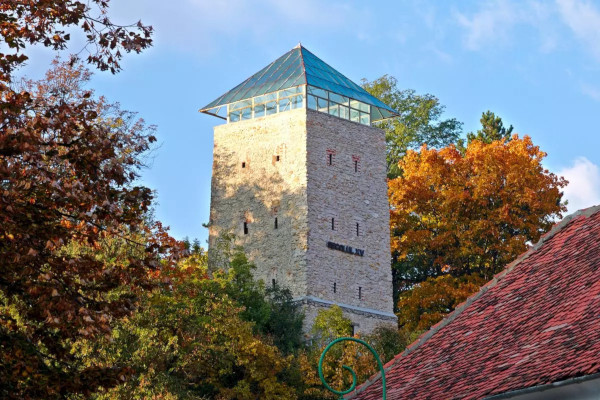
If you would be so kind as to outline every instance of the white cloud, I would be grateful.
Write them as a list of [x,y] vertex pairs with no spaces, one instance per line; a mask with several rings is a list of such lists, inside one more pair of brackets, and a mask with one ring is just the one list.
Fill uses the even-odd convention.
[[556,24],[552,22],[552,18],[556,19],[556,12],[555,7],[549,7],[547,2],[532,1],[528,3],[528,9],[526,10],[524,20],[532,25],[537,32],[540,42],[540,51],[544,53],[548,53],[554,50],[558,47],[559,37],[560,36],[556,29]]
[[503,44],[508,41],[510,30],[519,21],[518,11],[511,2],[499,0],[484,2],[482,8],[470,17],[458,12],[455,14],[458,23],[465,29],[465,46],[471,50],[479,50],[490,44]]
[[595,205],[600,204],[600,168],[585,157],[577,157],[571,166],[564,168],[558,172],[558,176],[562,176],[570,182],[564,189],[564,199],[568,200],[568,212],[572,212]]
[[477,51],[489,46],[495,47],[500,46],[509,46],[512,42],[515,28],[520,25],[532,28],[539,42],[539,49],[543,52],[548,52],[554,49],[557,45],[558,36],[554,25],[551,21],[555,13],[554,7],[548,7],[547,3],[534,0],[526,1],[498,0],[488,0],[476,3],[480,5],[478,10],[469,15],[465,13],[455,12],[455,20],[464,30],[464,44],[467,49]]
[[559,33],[561,25],[566,26],[569,30],[597,60],[600,60],[600,8],[588,0],[555,0],[554,4],[548,2],[535,0],[524,1],[508,0],[487,0],[478,3],[479,7],[476,11],[469,13],[454,12],[455,20],[464,30],[464,44],[467,49],[478,51],[490,46],[508,46],[516,39],[515,28],[524,26],[532,29],[539,42],[539,50],[546,53],[555,50],[564,39]]
[[600,102],[600,89],[594,86],[584,83],[580,84],[582,93],[594,100]]
[[368,10],[356,8],[340,1],[303,0],[291,3],[287,1],[275,0],[256,1],[248,0],[183,0],[176,3],[160,0],[130,0],[126,2],[116,2],[114,6],[115,15],[129,22],[133,18],[142,18],[145,23],[151,24],[155,28],[157,45],[201,53],[213,50],[224,42],[231,41],[234,47],[236,41],[253,41],[264,42],[266,47],[274,39],[283,35],[289,36],[297,32],[296,40],[300,40],[306,30],[319,31],[344,30],[355,34],[363,29],[369,18]]
[[559,12],[563,20],[573,32],[584,44],[591,53],[600,61],[600,11],[594,5],[587,1],[565,0],[556,0]]

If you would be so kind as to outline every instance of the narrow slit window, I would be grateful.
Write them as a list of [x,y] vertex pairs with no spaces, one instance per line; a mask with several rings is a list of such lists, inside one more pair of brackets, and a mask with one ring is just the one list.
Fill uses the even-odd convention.
[[360,236],[359,223],[356,223],[356,235],[359,236]]
[[332,165],[332,156],[334,156],[330,153],[329,155],[328,153],[328,165]]
[[334,230],[335,230],[335,221],[333,217],[331,220],[331,229]]
[[272,286],[275,287],[276,285],[276,280],[274,279],[272,279]]
[[357,172],[358,172],[358,162],[356,159],[354,162],[354,171]]
[[337,289],[336,281],[335,283],[334,281],[333,288],[333,293],[336,293]]
[[358,290],[358,298],[361,299],[362,299],[362,287],[359,287]]
[[352,325],[352,336],[355,336],[356,334],[356,325]]
[[244,168],[246,167],[246,163],[244,162],[243,161],[241,165],[243,169]]
[[246,222],[245,221],[243,225],[244,231],[245,236],[247,233],[248,235],[248,223]]
[[278,154],[276,157],[276,161],[279,162],[280,161],[280,157]]
[[274,224],[274,229],[278,229],[278,219],[279,218],[275,217]]

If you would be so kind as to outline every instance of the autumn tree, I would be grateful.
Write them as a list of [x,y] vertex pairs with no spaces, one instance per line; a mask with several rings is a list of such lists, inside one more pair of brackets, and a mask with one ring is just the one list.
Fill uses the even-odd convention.
[[212,398],[235,399],[294,399],[294,390],[282,381],[281,376],[289,366],[291,358],[282,356],[279,350],[262,337],[253,333],[253,323],[242,319],[244,308],[228,295],[230,285],[236,286],[227,274],[213,279],[208,273],[205,254],[193,254],[180,262],[175,269],[163,269],[157,277],[162,282],[166,282],[144,296],[139,311],[130,318],[120,321],[109,338],[94,341],[82,340],[76,344],[77,352],[90,354],[93,362],[114,365],[128,364],[131,369],[130,378],[113,388],[99,391],[92,397],[100,399],[147,398],[182,399]]
[[[42,81],[19,84],[15,78],[15,71],[28,60],[27,51],[30,45],[41,45],[58,50],[66,49],[71,32],[83,32],[87,45],[87,61],[102,70],[118,71],[122,53],[139,52],[151,44],[151,28],[140,23],[130,26],[116,26],[108,16],[109,0],[73,1],[52,0],[26,1],[0,2],[0,35],[3,50],[0,56],[0,258],[0,398],[63,398],[70,393],[87,393],[99,386],[110,387],[128,375],[127,366],[85,364],[82,354],[73,353],[72,344],[79,340],[109,335],[116,321],[131,314],[136,307],[139,291],[152,285],[147,273],[176,258],[176,243],[156,224],[149,223],[147,217],[152,201],[151,190],[134,184],[142,165],[142,157],[154,140],[153,129],[130,113],[95,97],[84,85],[90,75],[72,59],[70,65],[56,65]],[[142,250],[139,256],[100,261],[89,253],[63,253],[62,247],[73,241],[93,247],[99,246],[105,235],[119,237]],[[145,240],[136,244],[132,238],[141,234]]]
[[425,331],[438,322],[446,315],[452,311],[470,296],[478,291],[481,286],[488,281],[476,273],[461,276],[455,276],[448,274],[430,278],[414,286],[409,290],[400,293],[397,308],[398,324],[401,328],[401,334],[408,335],[417,335]]
[[445,108],[436,97],[430,94],[419,95],[414,90],[408,89],[401,90],[397,86],[397,80],[393,77],[385,75],[373,81],[363,80],[363,87],[370,93],[400,113],[399,117],[379,122],[378,126],[385,130],[387,149],[387,170],[389,179],[400,175],[398,163],[408,150],[418,148],[423,144],[433,147],[443,147],[456,142],[462,130],[462,123],[453,118],[449,119],[441,119]]
[[[481,279],[488,280],[515,257],[526,250],[528,243],[536,242],[565,211],[561,190],[567,182],[543,168],[542,161],[545,155],[527,136],[520,138],[515,134],[510,141],[498,140],[487,143],[474,139],[469,143],[463,154],[453,146],[437,150],[423,146],[419,152],[411,151],[400,162],[404,175],[389,182],[394,285],[396,300],[405,291],[415,289],[420,282],[447,274],[457,277],[475,274]],[[439,310],[452,310],[453,301],[446,301]],[[458,291],[461,285],[454,285]],[[442,280],[437,284],[449,282]]]
[[110,0],[92,0],[88,1],[70,0],[40,0],[34,1],[17,0],[0,2],[0,34],[5,45],[0,57],[0,88],[5,96],[2,100],[17,107],[23,107],[17,100],[26,101],[28,93],[14,93],[9,86],[13,79],[13,73],[29,59],[26,52],[28,45],[41,45],[56,50],[65,50],[71,37],[70,31],[81,32],[85,38],[86,45],[83,50],[87,55],[87,62],[94,65],[101,70],[110,70],[113,74],[121,69],[119,62],[122,58],[124,52],[140,52],[152,45],[152,27],[145,25],[140,21],[130,25],[117,25],[109,17]]

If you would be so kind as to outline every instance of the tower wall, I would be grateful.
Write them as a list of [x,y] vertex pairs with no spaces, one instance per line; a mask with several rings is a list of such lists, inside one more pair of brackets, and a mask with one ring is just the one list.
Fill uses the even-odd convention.
[[[219,264],[219,236],[233,232],[236,245],[242,246],[250,261],[256,264],[255,277],[263,280],[268,285],[274,280],[292,291],[293,297],[304,304],[306,331],[310,328],[318,311],[335,303],[341,306],[346,316],[352,320],[358,331],[367,333],[380,324],[395,324],[392,301],[392,281],[390,265],[389,224],[385,160],[384,131],[303,108],[264,117],[215,126],[209,238],[209,256],[211,265]],[[352,246],[354,254],[347,254]],[[334,230],[330,223],[334,217]]]
[[[211,265],[218,264],[220,251],[218,241],[222,234],[234,233],[236,245],[241,245],[250,261],[256,264],[255,277],[270,285],[274,278],[277,283],[289,288],[294,297],[302,297],[307,293],[306,262],[307,239],[308,233],[306,185],[307,181],[306,158],[306,109],[298,109],[265,117],[216,126],[214,132],[213,174],[211,188],[211,204],[209,234],[209,258]],[[244,223],[247,224],[248,233],[244,234]],[[275,229],[275,218],[277,218],[277,229]]]
[[369,332],[378,324],[395,324],[396,318],[393,312],[392,281],[390,262],[389,207],[387,198],[385,133],[380,129],[345,120],[312,110],[307,110],[307,171],[308,225],[309,229],[307,258],[308,272],[308,320],[330,301],[340,305],[359,331]]

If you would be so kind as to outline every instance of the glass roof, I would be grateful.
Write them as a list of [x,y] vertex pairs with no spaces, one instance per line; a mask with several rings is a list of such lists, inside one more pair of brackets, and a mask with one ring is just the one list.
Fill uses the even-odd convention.
[[258,72],[201,109],[202,112],[221,117],[218,112],[227,104],[292,87],[307,84],[355,99],[372,105],[371,118],[374,121],[397,116],[398,112],[394,110],[353,82],[302,46],[298,45]]

